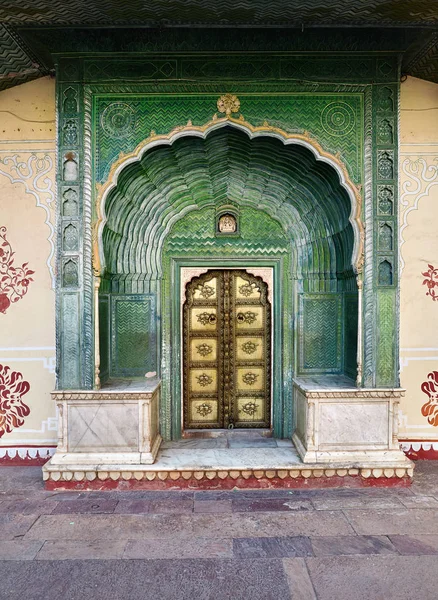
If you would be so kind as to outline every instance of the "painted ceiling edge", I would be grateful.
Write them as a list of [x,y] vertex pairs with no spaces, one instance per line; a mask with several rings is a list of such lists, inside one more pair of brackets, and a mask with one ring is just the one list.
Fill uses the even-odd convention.
[[322,161],[333,167],[337,173],[342,187],[346,190],[351,203],[351,211],[349,219],[354,233],[354,245],[352,253],[352,265],[355,272],[360,273],[363,266],[364,230],[361,214],[361,206],[362,202],[361,189],[352,182],[347,169],[339,157],[326,152],[319,143],[306,132],[302,134],[291,134],[279,128],[272,126],[267,123],[261,126],[253,126],[242,117],[236,118],[230,115],[220,118],[215,114],[211,121],[202,126],[195,126],[189,121],[187,125],[177,127],[166,135],[157,135],[154,131],[130,153],[126,154],[121,153],[111,167],[107,181],[103,184],[96,183],[96,198],[95,205],[97,218],[94,224],[93,237],[93,270],[96,276],[102,276],[105,270],[105,258],[102,240],[103,230],[107,221],[106,208],[106,201],[110,192],[117,186],[118,179],[123,170],[129,165],[140,161],[147,151],[161,145],[171,145],[180,138],[189,136],[206,138],[210,132],[226,126],[234,127],[246,133],[250,139],[261,136],[265,136],[277,138],[285,144],[296,144],[304,146],[312,152],[317,161]]
[[23,84],[47,75],[49,71],[42,63],[24,41],[20,35],[12,28],[4,24],[0,23],[0,92],[7,89]]
[[128,0],[122,4],[109,0],[80,0],[74,4],[67,4],[61,0],[34,0],[30,2],[13,0],[0,8],[0,20],[16,25],[31,25],[46,24],[70,26],[79,24],[93,26],[108,24],[115,26],[130,23],[140,26],[154,23],[162,27],[177,25],[198,23],[202,24],[233,25],[258,23],[266,25],[295,24],[299,26],[311,24],[349,26],[356,23],[365,26],[370,24],[383,23],[426,26],[434,23],[438,17],[436,3],[425,0],[370,0],[366,2],[343,0],[332,0],[329,12],[324,4],[310,0],[272,0],[268,4],[262,0],[223,0],[219,3],[208,0],[194,0],[182,2],[171,0],[157,0],[151,3]]
[[[172,6],[173,2],[164,2],[160,5],[135,7],[128,1],[118,12],[110,0],[99,0],[98,7],[92,4],[68,6],[60,1],[40,0],[33,1],[30,13],[24,7],[14,8],[13,0],[6,6],[0,6],[0,40],[3,47],[0,52],[0,91],[50,74],[54,77],[56,56],[60,54],[79,53],[84,39],[77,39],[79,32],[92,35],[97,32],[111,31],[111,35],[128,30],[140,32],[155,31],[161,36],[165,32],[234,31],[296,31],[307,37],[316,32],[336,32],[343,35],[349,31],[379,33],[382,39],[397,35],[401,45],[384,43],[380,50],[399,53],[403,58],[402,74],[438,83],[438,3],[426,0],[405,2],[373,0],[364,7],[363,3],[338,0],[331,4],[329,13],[314,6],[312,2],[256,2],[249,10],[244,1],[239,8],[233,0],[229,0],[229,4],[214,5],[208,0],[199,0],[188,7]],[[54,32],[60,32],[61,46],[53,43]],[[91,54],[102,50],[97,46],[88,49]],[[66,33],[75,41],[66,44]],[[304,52],[312,49],[304,47],[294,49]],[[372,52],[378,49],[369,47],[368,51]],[[337,52],[336,47],[327,50]]]

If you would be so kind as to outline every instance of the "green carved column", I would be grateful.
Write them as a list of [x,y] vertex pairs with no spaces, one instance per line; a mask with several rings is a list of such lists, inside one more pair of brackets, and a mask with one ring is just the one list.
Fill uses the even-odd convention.
[[58,161],[57,178],[58,196],[57,307],[57,386],[61,389],[91,388],[93,376],[92,327],[91,223],[91,206],[83,203],[85,163],[83,117],[84,112],[83,89],[81,82],[82,65],[80,60],[65,60],[58,61],[57,69]]
[[398,227],[397,220],[398,206],[397,202],[398,158],[398,101],[399,87],[397,83],[387,85],[373,86],[374,119],[373,123],[374,197],[374,271],[376,323],[376,360],[375,383],[376,387],[398,386]]

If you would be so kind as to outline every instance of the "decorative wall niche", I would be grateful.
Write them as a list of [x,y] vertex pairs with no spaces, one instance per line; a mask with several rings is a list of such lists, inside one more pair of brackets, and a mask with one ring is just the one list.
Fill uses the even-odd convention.
[[393,151],[379,151],[378,156],[378,175],[379,179],[385,179],[389,180],[394,178],[394,156]]
[[228,212],[227,213],[221,214],[218,219],[217,224],[217,232],[219,235],[223,235],[238,234],[238,222],[236,216]]
[[68,189],[64,191],[62,196],[63,200],[62,205],[62,215],[66,217],[71,217],[78,216],[79,213],[78,208],[78,194],[76,190],[72,188],[68,188]]
[[378,123],[378,143],[383,144],[394,144],[394,130],[393,119],[384,118],[386,119],[380,119]]
[[380,112],[393,112],[394,108],[393,91],[385,86],[380,88],[378,92],[377,109]]
[[63,267],[62,281],[63,287],[70,288],[77,287],[79,283],[78,274],[78,266],[76,260],[70,259],[64,262]]
[[77,156],[75,152],[67,152],[65,155],[65,159],[63,165],[63,179],[66,181],[77,181],[78,177],[78,169]]
[[74,251],[78,250],[78,233],[77,229],[74,225],[70,223],[64,228],[63,235],[63,251]]
[[63,128],[63,144],[66,146],[74,146],[78,143],[77,125],[76,120],[70,119],[66,121],[66,122]]
[[215,229],[216,235],[220,236],[224,235],[225,236],[229,235],[234,236],[240,234],[239,219],[239,207],[232,204],[223,205],[216,208],[215,225]]
[[378,270],[378,286],[389,286],[393,285],[393,268],[391,263],[388,259],[384,259],[379,263]]
[[78,109],[77,102],[77,94],[75,89],[69,86],[64,92],[63,110],[65,114],[69,114],[76,113]]
[[393,231],[392,226],[388,223],[383,223],[379,225],[378,246],[379,250],[388,251],[393,251]]
[[393,186],[385,185],[387,186],[378,186],[378,213],[381,215],[393,215],[393,209],[394,193]]

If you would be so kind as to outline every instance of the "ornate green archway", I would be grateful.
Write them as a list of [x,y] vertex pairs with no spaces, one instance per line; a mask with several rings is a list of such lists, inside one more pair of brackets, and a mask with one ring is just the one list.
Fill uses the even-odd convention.
[[[277,316],[274,365],[278,377],[273,400],[276,435],[290,435],[292,431],[292,376],[311,374],[346,374],[355,379],[357,339],[357,290],[355,269],[360,262],[361,244],[360,210],[354,190],[347,185],[340,169],[305,143],[286,144],[279,134],[255,135],[230,121],[196,135],[187,133],[163,144],[152,144],[121,167],[114,183],[101,194],[100,245],[100,262],[103,273],[100,294],[100,336],[101,378],[140,377],[147,371],[158,371],[162,379],[162,429],[165,437],[179,437],[178,389],[180,374],[180,352],[175,332],[179,326],[176,299],[178,295],[178,269],[182,265],[248,266],[270,265],[275,269],[277,290],[274,310]],[[239,222],[238,235],[219,237],[215,227],[216,215],[225,209],[233,211]]]

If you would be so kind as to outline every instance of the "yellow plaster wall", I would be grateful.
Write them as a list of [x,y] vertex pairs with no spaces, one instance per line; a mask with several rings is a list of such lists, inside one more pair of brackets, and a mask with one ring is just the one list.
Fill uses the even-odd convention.
[[[420,387],[431,371],[438,371],[438,301],[427,295],[427,287],[422,283],[425,279],[422,273],[428,271],[429,263],[438,269],[438,237],[437,233],[438,213],[438,85],[410,77],[401,85],[400,154],[399,173],[400,195],[400,256],[401,260],[400,305],[401,384],[407,391],[401,405],[400,439],[413,440],[438,440],[438,427],[432,426],[421,413],[421,408],[428,399]],[[438,297],[438,280],[435,291]]]
[[27,294],[0,314],[0,364],[9,366],[11,370],[20,372],[30,385],[30,391],[22,397],[31,410],[23,425],[0,437],[0,446],[40,446],[56,444],[57,436],[56,413],[50,394],[55,384],[55,304],[54,277],[55,210],[55,81],[49,78],[43,78],[0,93],[0,227],[6,227],[6,236],[14,252],[14,267],[20,267],[25,262],[34,273]]

